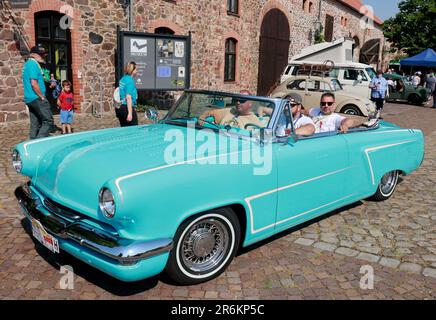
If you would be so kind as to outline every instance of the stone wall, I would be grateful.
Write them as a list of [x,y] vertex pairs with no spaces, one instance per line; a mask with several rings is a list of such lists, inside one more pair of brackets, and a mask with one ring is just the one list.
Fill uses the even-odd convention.
[[[91,94],[96,86],[95,82],[102,82],[104,90],[103,97],[103,105],[105,110],[109,110],[115,81],[115,54],[117,25],[125,29],[127,25],[124,9],[121,5],[122,1],[77,0],[73,1],[49,0],[32,0],[30,7],[26,9],[10,9],[2,3],[1,12],[0,53],[0,72],[2,76],[0,80],[0,122],[16,120],[27,116],[26,108],[23,102],[23,93],[21,81],[21,72],[23,64],[28,55],[28,48],[35,45],[34,14],[41,11],[51,10],[71,14],[66,6],[71,6],[73,21],[71,28],[72,62],[73,82],[75,106],[83,112],[91,112],[93,99]],[[104,37],[101,44],[91,44],[89,37],[90,31]]]
[[[287,16],[290,27],[290,42],[289,57],[293,56],[306,46],[313,44],[313,34],[318,15],[319,0],[313,0],[313,13],[304,12],[301,0],[240,0],[239,15],[228,15],[226,8],[227,0],[178,0],[174,1],[152,0],[135,0],[134,17],[135,32],[153,32],[158,27],[167,27],[179,34],[187,35],[190,30],[192,32],[191,87],[196,88],[211,88],[228,91],[238,91],[243,88],[256,92],[257,87],[260,29],[264,15],[272,8],[278,8]],[[52,10],[65,12],[65,4],[72,7],[73,23],[71,30],[73,82],[76,106],[83,112],[91,112],[95,88],[101,80],[104,88],[103,97],[104,110],[110,110],[115,77],[116,26],[127,29],[127,15],[122,0],[32,0],[30,8],[8,10],[2,1],[0,27],[0,122],[17,120],[27,117],[27,113],[22,96],[21,72],[27,48],[35,44],[34,33],[34,14],[39,11]],[[334,38],[351,35],[359,38],[361,45],[369,39],[383,37],[379,27],[368,32],[359,28],[360,15],[337,1],[331,0],[324,0],[320,21],[324,24],[326,12],[335,17]],[[224,50],[225,40],[230,37],[237,39],[237,75],[235,82],[224,82]],[[91,44],[89,37],[90,31],[103,37],[102,44]],[[342,15],[348,17],[348,25],[344,28],[340,23]]]

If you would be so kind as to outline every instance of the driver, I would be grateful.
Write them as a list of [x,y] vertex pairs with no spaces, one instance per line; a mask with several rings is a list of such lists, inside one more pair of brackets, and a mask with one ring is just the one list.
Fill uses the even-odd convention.
[[[250,100],[241,98],[237,98],[235,106],[231,108],[215,109],[208,111],[204,112],[200,117],[202,119],[207,119],[207,117],[213,117],[215,123],[220,125],[234,127],[242,129],[247,129],[246,126],[250,124],[257,126],[261,128],[265,126],[262,123],[258,118],[252,111],[253,102]],[[247,91],[245,91],[241,94],[252,95]],[[199,124],[202,125],[205,121],[199,120]]]

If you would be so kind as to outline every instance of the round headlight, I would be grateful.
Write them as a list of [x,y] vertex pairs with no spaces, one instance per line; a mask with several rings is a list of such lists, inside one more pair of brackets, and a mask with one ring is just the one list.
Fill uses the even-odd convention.
[[116,207],[114,199],[112,192],[108,189],[106,188],[102,188],[99,194],[99,205],[101,210],[106,217],[111,218],[115,215]]
[[21,157],[18,151],[16,150],[14,150],[12,156],[12,163],[15,170],[19,173],[21,172],[22,168],[22,162]]

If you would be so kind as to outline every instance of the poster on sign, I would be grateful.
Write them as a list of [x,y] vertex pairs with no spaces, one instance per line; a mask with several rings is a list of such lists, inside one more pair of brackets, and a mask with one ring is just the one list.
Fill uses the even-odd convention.
[[181,90],[188,89],[190,85],[190,50],[191,40],[190,36],[182,36],[142,33],[136,32],[118,31],[118,50],[117,81],[123,76],[123,66],[130,61],[136,62],[138,72],[136,78],[136,85],[139,90]]

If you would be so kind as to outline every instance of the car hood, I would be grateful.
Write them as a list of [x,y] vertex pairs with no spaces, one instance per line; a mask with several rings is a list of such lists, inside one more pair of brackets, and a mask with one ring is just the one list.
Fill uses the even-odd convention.
[[[90,215],[97,215],[99,189],[108,181],[129,174],[169,164],[168,159],[174,162],[182,162],[190,159],[204,157],[204,155],[196,154],[195,147],[195,136],[200,130],[178,126],[161,124],[146,126],[139,126],[105,131],[98,135],[86,136],[77,141],[51,147],[42,157],[39,162],[39,166],[32,182],[41,192],[63,205]],[[207,136],[211,139],[237,139],[218,134],[210,130],[201,130],[202,134]],[[228,152],[217,149],[210,148],[208,152]],[[186,152],[174,152],[176,148]],[[190,154],[185,150],[195,150]],[[176,136],[183,139],[174,140]]]

